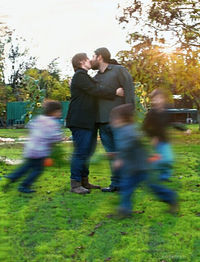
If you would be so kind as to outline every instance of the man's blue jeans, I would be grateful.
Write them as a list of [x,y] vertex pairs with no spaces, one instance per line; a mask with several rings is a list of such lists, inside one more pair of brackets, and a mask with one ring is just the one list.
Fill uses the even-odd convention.
[[26,159],[24,164],[21,166],[15,171],[6,177],[14,181],[21,177],[27,173],[30,172],[26,179],[22,182],[21,186],[26,187],[28,187],[32,185],[32,184],[44,170],[44,158],[40,158],[38,159]]
[[[116,148],[114,138],[113,132],[109,124],[98,124],[99,132],[101,140],[106,152],[116,152]],[[120,170],[114,170],[112,167],[112,163],[113,161],[111,159],[110,163],[111,173],[112,171],[111,178],[111,182],[110,186],[113,187],[119,187],[119,182]]]
[[134,173],[136,174],[126,174],[126,172],[123,173],[121,178],[120,181],[120,208],[124,209],[131,213],[132,209],[132,205],[131,198],[134,192],[140,183],[144,181],[146,182],[146,184],[151,190],[159,199],[160,200],[167,203],[172,204],[176,202],[177,196],[175,192],[170,189],[167,188],[160,183],[159,178],[157,179],[147,179],[148,176],[147,176],[146,172],[142,171],[138,172]]
[[93,154],[96,147],[97,136],[97,132],[96,129],[92,130],[87,129],[75,128],[70,128],[72,134],[74,146],[74,151],[72,156],[71,165],[71,179],[73,179],[80,182],[82,178],[83,177],[87,177],[89,174],[89,160],[92,154]]

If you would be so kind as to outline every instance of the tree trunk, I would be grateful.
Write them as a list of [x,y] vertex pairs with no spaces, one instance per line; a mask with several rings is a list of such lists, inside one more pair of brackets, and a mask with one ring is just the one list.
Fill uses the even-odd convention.
[[199,132],[200,130],[200,109],[199,98],[197,103],[197,100],[193,102],[196,104],[197,112],[197,121],[199,125]]

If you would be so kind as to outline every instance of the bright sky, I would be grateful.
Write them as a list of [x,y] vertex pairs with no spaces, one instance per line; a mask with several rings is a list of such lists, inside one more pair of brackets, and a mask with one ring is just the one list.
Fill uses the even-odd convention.
[[38,66],[41,68],[46,66],[53,58],[60,57],[60,68],[63,74],[73,74],[71,66],[69,62],[72,56],[79,52],[86,52],[90,57],[96,48],[105,46],[110,50],[113,57],[120,50],[128,48],[127,44],[125,43],[126,33],[119,25],[115,17],[117,13],[117,4],[123,0],[0,0],[0,16],[6,15],[4,20],[11,29],[16,29],[16,33],[26,39],[31,55],[38,57]]

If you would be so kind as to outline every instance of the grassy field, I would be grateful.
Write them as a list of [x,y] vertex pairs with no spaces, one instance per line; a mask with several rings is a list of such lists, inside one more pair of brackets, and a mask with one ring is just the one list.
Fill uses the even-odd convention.
[[[26,129],[0,129],[0,137],[7,138],[23,138],[27,136],[28,132],[28,130]],[[64,129],[65,134],[68,136],[71,134],[69,129]]]
[[[197,126],[193,126],[193,133],[190,137],[176,131],[173,137],[174,150],[176,154],[176,161],[173,178],[173,182],[168,185],[178,192],[180,201],[180,212],[176,217],[166,213],[167,206],[157,201],[151,193],[146,191],[142,186],[137,190],[134,199],[134,217],[122,220],[114,218],[110,215],[115,211],[118,201],[118,195],[114,193],[103,193],[99,190],[94,190],[88,195],[82,196],[70,193],[70,178],[69,159],[72,148],[70,143],[63,144],[62,147],[68,160],[63,165],[47,168],[43,174],[34,186],[37,192],[31,195],[24,195],[16,190],[19,182],[11,184],[6,192],[0,191],[0,261],[9,262],[27,262],[31,261],[52,262],[74,261],[93,262],[109,261],[120,262],[144,262],[159,261],[166,262],[185,261],[200,262],[200,166],[199,162],[200,156],[200,134],[197,130]],[[91,181],[102,186],[108,186],[110,173],[107,159],[99,156],[103,151],[102,146],[99,144],[91,165]],[[0,155],[19,160],[22,152],[22,144],[5,146],[0,144]],[[22,137],[26,135],[26,130],[0,130],[0,137]],[[1,164],[1,175],[7,174],[17,167]]]

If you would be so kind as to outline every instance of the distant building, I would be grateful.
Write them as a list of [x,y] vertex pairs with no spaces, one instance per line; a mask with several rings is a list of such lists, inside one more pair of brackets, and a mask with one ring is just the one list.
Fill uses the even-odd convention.
[[198,121],[198,110],[196,109],[192,109],[178,108],[170,108],[172,109],[168,109],[169,113],[171,114],[171,118],[172,122],[180,122],[190,124],[197,123]]
[[174,104],[173,108],[169,109],[169,111],[171,114],[171,118],[173,122],[181,122],[189,124],[196,123],[198,122],[198,110],[193,108],[193,103],[191,99],[189,97],[185,96],[184,97],[180,95],[173,95],[174,100]]

